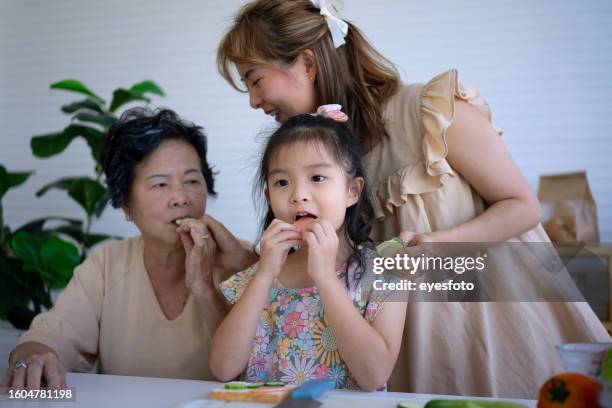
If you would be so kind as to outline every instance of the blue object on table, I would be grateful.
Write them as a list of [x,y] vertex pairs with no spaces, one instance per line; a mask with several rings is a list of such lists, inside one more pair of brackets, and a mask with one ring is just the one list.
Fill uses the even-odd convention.
[[315,380],[310,380],[303,383],[303,384],[292,391],[291,396],[292,398],[301,399],[314,399],[322,395],[326,391],[330,390],[335,389],[335,381],[330,379],[317,379]]

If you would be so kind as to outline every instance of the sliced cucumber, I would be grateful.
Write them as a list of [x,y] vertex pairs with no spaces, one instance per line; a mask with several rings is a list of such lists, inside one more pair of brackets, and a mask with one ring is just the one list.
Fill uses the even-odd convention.
[[397,404],[397,408],[422,408],[424,407],[424,403],[406,401],[402,401]]
[[258,388],[263,386],[265,384],[261,382],[257,382],[255,383],[248,383],[247,388],[252,389]]
[[264,382],[264,386],[269,386],[282,387],[286,385],[284,382],[274,381]]
[[474,400],[430,400],[425,406],[425,408],[525,408],[524,405],[512,402],[502,401]]
[[243,389],[247,389],[249,384],[248,382],[238,381],[231,381],[233,382],[229,382],[224,385],[224,389],[236,390]]

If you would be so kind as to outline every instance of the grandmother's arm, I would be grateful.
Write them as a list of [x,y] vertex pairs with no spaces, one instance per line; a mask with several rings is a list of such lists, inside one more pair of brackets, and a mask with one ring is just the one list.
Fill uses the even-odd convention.
[[19,338],[17,345],[27,342],[35,342],[43,344],[51,348],[58,356],[65,368],[69,371],[78,371],[87,372],[93,369],[98,353],[99,327],[103,300],[104,282],[102,260],[95,251],[82,264],[75,268],[73,276],[64,290],[60,293],[54,306],[48,311],[37,315],[32,322],[30,329]]
[[[6,388],[22,389],[20,388],[39,389],[43,380],[51,387],[65,386],[65,371],[91,371],[97,358],[98,350],[99,324],[102,305],[104,280],[100,261],[96,262],[93,255],[75,269],[73,277],[59,296],[54,307],[48,311],[40,314],[35,317],[29,329],[19,339],[16,346],[10,353],[8,369],[0,385],[0,392],[6,392]],[[22,361],[29,365],[27,369],[12,370],[12,368],[17,361]]]

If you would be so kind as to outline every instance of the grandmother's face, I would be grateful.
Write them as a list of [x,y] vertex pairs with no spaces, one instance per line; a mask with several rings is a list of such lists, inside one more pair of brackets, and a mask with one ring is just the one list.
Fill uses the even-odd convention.
[[173,246],[180,245],[180,239],[176,231],[177,227],[175,220],[186,218],[201,218],[205,212],[207,193],[206,183],[202,171],[199,157],[195,149],[188,143],[178,140],[166,140],[142,162],[135,167],[135,178],[131,188],[129,212],[134,222],[141,232],[143,237],[163,242]]

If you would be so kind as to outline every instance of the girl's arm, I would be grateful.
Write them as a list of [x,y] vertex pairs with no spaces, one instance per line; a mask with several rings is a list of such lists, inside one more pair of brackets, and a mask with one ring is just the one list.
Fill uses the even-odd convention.
[[390,376],[395,364],[400,349],[406,310],[406,302],[387,302],[378,313],[375,319],[371,325],[361,316],[347,295],[343,284],[334,275],[327,279],[316,283],[328,323],[332,330],[341,356],[360,387],[368,391],[373,391],[384,385]]
[[246,368],[252,349],[258,323],[263,310],[267,303],[270,289],[285,262],[289,251],[292,247],[300,242],[301,234],[295,226],[278,220],[273,220],[271,224],[261,237],[261,247],[262,257],[255,275],[244,292],[215,333],[212,340],[210,365],[212,373],[221,381],[228,381],[236,377]]
[[264,272],[260,268],[240,298],[217,329],[212,339],[210,365],[213,375],[221,381],[229,381],[237,377],[246,368],[252,349],[258,322],[268,299],[268,294],[276,275]]
[[305,236],[308,246],[308,272],[315,282],[327,321],[332,330],[341,356],[360,387],[365,390],[376,390],[386,383],[394,367],[400,348],[405,316],[406,302],[387,302],[379,312],[371,325],[361,316],[347,295],[345,287],[336,276],[335,261],[338,245],[338,237],[331,223],[325,220],[319,220],[308,227]]
[[446,134],[448,149],[447,159],[453,169],[462,175],[466,180],[483,198],[490,206],[480,215],[464,223],[449,229],[436,231],[416,237],[415,244],[426,241],[449,242],[501,242],[521,234],[535,227],[540,222],[540,207],[537,198],[522,175],[503,142],[491,124],[473,107],[464,101],[456,100],[455,105],[454,119]]

